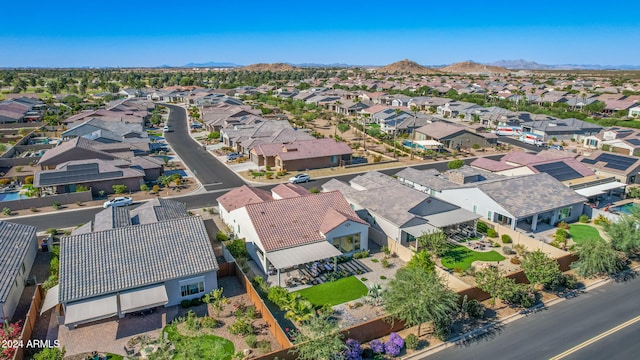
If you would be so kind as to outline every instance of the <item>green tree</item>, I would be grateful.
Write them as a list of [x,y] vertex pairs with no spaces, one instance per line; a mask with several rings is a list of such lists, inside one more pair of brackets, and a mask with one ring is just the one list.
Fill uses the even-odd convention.
[[330,360],[336,358],[345,348],[336,320],[331,317],[331,314],[323,312],[310,318],[302,323],[299,331],[293,335],[293,339],[294,347],[288,351],[297,355],[297,359],[306,360]]
[[417,239],[418,246],[423,248],[439,257],[443,256],[449,249],[449,243],[446,234],[442,230],[438,230],[430,233],[425,232],[419,237]]
[[624,254],[616,250],[607,242],[591,240],[593,241],[585,241],[577,245],[577,249],[576,253],[580,259],[572,264],[571,267],[577,270],[578,275],[586,278],[598,275],[610,275],[619,272],[625,266],[626,260]]
[[610,223],[604,225],[604,229],[609,236],[611,244],[615,250],[621,251],[628,255],[632,255],[637,252],[640,247],[640,232],[638,232],[640,217],[640,212],[633,208],[631,215],[622,215],[618,221]]
[[429,272],[417,266],[404,267],[397,271],[396,276],[389,284],[387,291],[383,294],[385,310],[395,319],[403,320],[408,326],[418,326],[418,336],[420,336],[420,329],[422,324],[430,321],[434,329],[434,334],[443,340],[448,336],[453,318],[457,311],[458,301],[458,294],[449,289],[435,272]]
[[496,298],[499,298],[501,293],[503,293],[506,287],[510,286],[509,282],[514,280],[503,277],[505,276],[504,272],[499,269],[495,266],[491,266],[476,272],[476,278],[475,278],[478,288],[488,293],[492,299],[492,307],[494,307]]
[[427,272],[435,272],[435,264],[432,258],[432,254],[425,250],[420,251],[416,252],[406,266],[409,267],[416,267],[421,269]]
[[463,165],[464,167],[464,161],[459,159],[458,159],[450,161],[447,165],[448,169],[457,169],[462,167]]
[[46,347],[40,351],[33,356],[33,360],[63,360],[66,350],[64,347],[60,348],[52,347]]
[[112,189],[114,190],[115,194],[123,194],[127,190],[127,186],[122,184],[115,184],[117,185],[112,185]]
[[539,249],[535,250],[535,251],[527,253],[522,259],[521,266],[531,285],[535,287],[536,285],[547,286],[562,274],[556,260],[551,258]]

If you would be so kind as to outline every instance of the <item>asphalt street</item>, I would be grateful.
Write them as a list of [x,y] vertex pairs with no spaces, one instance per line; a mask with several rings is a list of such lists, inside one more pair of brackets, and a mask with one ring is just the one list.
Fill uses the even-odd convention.
[[[637,358],[640,353],[640,318],[634,319],[640,315],[638,300],[640,293],[640,279],[636,278],[625,282],[614,282],[601,286],[518,320],[510,323],[501,328],[473,340],[458,343],[455,346],[423,358],[430,360],[444,359],[448,360],[509,359],[631,359]],[[629,320],[634,321],[624,328],[615,329]]]
[[170,110],[168,124],[172,131],[163,135],[185,164],[194,174],[207,191],[234,188],[244,184],[241,178],[226,166],[212,156],[204,147],[200,145],[191,138],[187,124],[186,110],[180,106],[165,104]]

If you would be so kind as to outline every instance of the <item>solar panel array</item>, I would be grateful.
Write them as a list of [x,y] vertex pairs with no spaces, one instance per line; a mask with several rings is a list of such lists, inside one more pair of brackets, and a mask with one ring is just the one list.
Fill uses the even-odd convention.
[[99,171],[98,164],[94,163],[87,164],[68,165],[65,171],[40,172],[40,186],[46,186],[68,184],[78,183],[124,176],[122,171],[113,171],[100,173]]
[[625,140],[629,143],[635,146],[639,146],[640,144],[640,139],[634,138],[635,139],[631,139]]
[[582,177],[582,175],[562,161],[537,165],[532,165],[537,171],[546,173],[553,177],[559,181],[562,181],[574,179]]
[[589,164],[595,164],[598,162],[603,162],[607,164],[603,167],[617,170],[626,171],[631,166],[636,163],[638,159],[629,157],[622,156],[610,153],[604,153],[593,159],[583,159],[582,162]]

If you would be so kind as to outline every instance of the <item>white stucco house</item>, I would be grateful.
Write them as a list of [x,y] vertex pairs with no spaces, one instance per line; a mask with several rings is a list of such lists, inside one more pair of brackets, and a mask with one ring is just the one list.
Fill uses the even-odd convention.
[[230,228],[235,238],[244,238],[249,254],[265,274],[276,272],[320,260],[368,249],[368,224],[359,217],[339,192],[312,194],[301,186],[290,184],[282,184],[273,188],[271,192],[246,186],[239,187],[218,198],[219,211],[222,219]]

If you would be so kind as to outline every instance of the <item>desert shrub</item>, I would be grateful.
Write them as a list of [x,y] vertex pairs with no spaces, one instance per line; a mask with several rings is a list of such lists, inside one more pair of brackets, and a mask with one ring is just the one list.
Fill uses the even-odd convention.
[[477,222],[476,228],[477,232],[481,233],[486,234],[488,230],[488,226],[486,223],[479,221]]
[[569,230],[569,224],[565,223],[567,222],[562,221],[558,223],[557,226],[560,229]]
[[25,178],[25,184],[33,184],[34,178],[35,177],[31,175],[26,177]]
[[200,319],[200,320],[202,328],[214,329],[220,326],[220,323],[216,318],[208,316],[206,316]]
[[370,251],[368,249],[358,252],[354,253],[353,256],[354,259],[366,258],[370,255]]
[[495,229],[489,228],[487,231],[487,236],[491,238],[496,238],[498,235]]
[[5,207],[2,209],[2,213],[7,216],[12,214],[12,210],[10,208],[6,207]]
[[382,161],[382,156],[380,155],[375,155],[373,158],[373,162],[376,163],[378,163]]
[[185,325],[187,329],[193,331],[197,331],[201,329],[201,323],[197,316],[194,312],[190,310],[187,313],[185,321]]
[[521,260],[516,256],[512,258],[511,257],[510,261],[512,264],[519,265],[521,262]]
[[589,216],[585,214],[584,214],[579,217],[579,222],[582,223],[588,223],[590,220]]
[[271,344],[268,340],[261,340],[257,342],[257,346],[259,351],[264,354],[271,352],[272,349]]
[[161,190],[160,189],[159,185],[155,184],[157,185],[153,185],[152,190],[153,193],[157,193]]
[[610,221],[604,216],[603,215],[599,215],[595,220],[594,218],[594,224],[597,225],[601,225],[601,226],[610,224]]
[[511,243],[512,241],[511,236],[507,234],[503,234],[501,237],[502,243],[507,244]]
[[568,237],[568,233],[565,229],[561,228],[558,228],[556,231],[555,236],[555,240],[559,242],[564,242],[566,241]]
[[246,344],[251,348],[256,348],[257,346],[257,339],[256,335],[252,334],[249,334],[245,339]]
[[[140,190],[145,192],[149,191],[149,188],[147,184],[141,184],[140,186]],[[77,189],[76,190],[77,192]]]
[[127,188],[127,186],[122,184],[115,184],[117,185],[112,185],[112,189],[113,189],[115,194],[122,194],[126,192]]
[[467,314],[471,317],[476,318],[480,318],[484,315],[485,309],[483,305],[479,301],[475,299],[471,299],[467,304]]
[[388,268],[390,265],[389,261],[385,258],[383,258],[381,262],[382,267],[384,268]]
[[61,206],[60,202],[54,201],[52,205],[54,209],[56,209],[57,210],[61,208]]
[[510,291],[504,293],[504,299],[507,303],[512,306],[519,306],[524,308],[528,308],[536,304],[536,297],[535,293],[531,287],[527,284],[514,284]]
[[320,193],[320,189],[317,188],[317,187],[313,187],[309,189],[309,192],[313,194],[317,194]]
[[234,323],[230,325],[228,329],[230,333],[235,334],[233,335],[247,336],[253,333],[254,331],[252,324],[250,319],[243,317],[237,319]]
[[4,186],[8,185],[11,181],[11,180],[7,178],[4,178],[0,179],[0,186]]
[[30,207],[30,211],[33,212],[38,212],[38,209],[35,207]]
[[410,334],[406,336],[405,341],[405,342],[407,349],[416,350],[419,344],[419,340],[416,334]]

